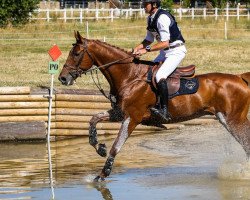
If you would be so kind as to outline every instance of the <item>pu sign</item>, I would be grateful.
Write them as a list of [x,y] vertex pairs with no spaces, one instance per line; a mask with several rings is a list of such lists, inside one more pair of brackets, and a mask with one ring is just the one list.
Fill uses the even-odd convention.
[[50,61],[49,64],[49,74],[55,74],[59,72],[59,61]]

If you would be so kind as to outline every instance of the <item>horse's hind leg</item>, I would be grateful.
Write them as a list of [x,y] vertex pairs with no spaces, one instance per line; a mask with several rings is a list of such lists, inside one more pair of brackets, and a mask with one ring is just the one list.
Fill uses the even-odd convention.
[[226,116],[219,112],[215,115],[219,118],[220,123],[228,130],[241,145],[245,151],[249,159],[250,155],[250,123],[246,116],[242,117],[241,118],[238,114]]
[[98,143],[96,126],[98,122],[105,121],[122,121],[123,117],[123,116],[119,110],[117,109],[111,109],[111,110],[99,113],[93,116],[90,121],[89,132],[89,142],[96,150],[96,151],[100,156],[105,157],[106,157],[107,153],[107,149],[105,144]]
[[248,119],[247,119],[243,121],[233,120],[229,121],[228,124],[230,131],[232,134],[240,144],[241,144],[247,155],[248,159],[250,158],[250,123]]

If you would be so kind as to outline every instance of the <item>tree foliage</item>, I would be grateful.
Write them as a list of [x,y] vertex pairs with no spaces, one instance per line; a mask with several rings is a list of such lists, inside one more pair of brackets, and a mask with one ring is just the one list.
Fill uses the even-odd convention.
[[39,4],[40,0],[0,0],[0,26],[3,27],[4,27],[11,24],[11,25],[16,26],[20,24],[24,24],[28,22],[30,17],[30,13],[31,13],[36,9],[38,8],[38,2]]

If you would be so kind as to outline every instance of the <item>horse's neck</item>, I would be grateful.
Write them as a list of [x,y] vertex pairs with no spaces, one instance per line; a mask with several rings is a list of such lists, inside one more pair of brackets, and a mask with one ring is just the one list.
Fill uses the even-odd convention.
[[129,74],[131,74],[131,71],[136,70],[132,67],[131,60],[132,59],[127,59],[111,65],[112,66],[100,67],[102,66],[112,62],[117,61],[124,58],[129,57],[129,54],[128,54],[124,51],[115,47],[107,45],[107,44],[99,42],[95,42],[95,44],[93,47],[96,49],[92,52],[95,52],[94,56],[97,66],[99,66],[101,71],[106,78],[110,85],[111,93],[117,93],[127,79],[129,79]]

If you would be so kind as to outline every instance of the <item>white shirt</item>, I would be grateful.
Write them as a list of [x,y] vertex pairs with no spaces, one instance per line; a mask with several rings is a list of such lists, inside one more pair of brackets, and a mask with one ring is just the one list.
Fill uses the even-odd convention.
[[[161,15],[160,15],[157,21],[157,27],[159,31],[159,35],[158,33],[153,33],[147,30],[147,34],[145,38],[147,40],[153,43],[155,38],[158,42],[161,41],[169,41],[170,39],[170,31],[169,29],[171,22],[170,18],[167,15],[163,14]],[[170,46],[175,45],[177,43],[182,43],[182,41],[181,40],[177,40],[170,44]],[[150,16],[148,18],[152,17],[151,18],[151,22],[155,16],[155,15],[157,12]]]

